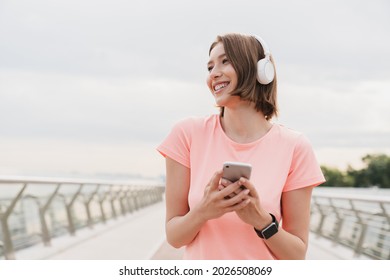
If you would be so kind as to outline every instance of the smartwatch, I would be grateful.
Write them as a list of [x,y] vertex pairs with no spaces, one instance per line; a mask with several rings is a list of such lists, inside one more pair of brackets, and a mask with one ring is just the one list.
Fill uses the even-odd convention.
[[256,233],[260,238],[264,239],[268,239],[278,232],[278,228],[279,226],[278,222],[273,214],[270,213],[272,220],[271,224],[270,224],[263,229],[261,230],[257,230],[255,227],[254,229]]

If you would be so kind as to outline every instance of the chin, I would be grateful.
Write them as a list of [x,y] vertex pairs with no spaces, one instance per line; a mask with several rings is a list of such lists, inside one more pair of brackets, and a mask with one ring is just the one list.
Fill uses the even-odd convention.
[[217,107],[222,107],[226,106],[226,100],[222,100],[217,98],[215,98],[215,103]]
[[228,104],[234,100],[234,97],[229,94],[219,96],[215,96],[214,94],[215,102],[216,106],[220,107],[224,107],[228,105]]

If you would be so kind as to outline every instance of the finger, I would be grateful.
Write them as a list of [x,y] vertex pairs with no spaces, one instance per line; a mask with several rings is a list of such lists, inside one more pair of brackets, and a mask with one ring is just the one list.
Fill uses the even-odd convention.
[[[222,177],[221,182],[221,186],[220,184],[219,190],[221,190],[226,187],[233,183],[234,182],[232,182],[229,180]],[[230,194],[227,196],[224,198],[226,199],[234,197],[235,195],[239,193],[239,192]]]
[[244,190],[246,190],[246,188],[242,186],[239,187],[239,188],[234,191],[229,195],[227,196],[230,197],[230,198],[235,196],[242,192]]
[[[234,182],[236,183],[231,184],[220,191],[220,195],[224,197],[229,197],[238,195],[241,191],[240,186],[241,185],[239,181]],[[237,195],[236,193],[237,191]]]
[[237,195],[233,192],[234,193],[229,194],[231,195],[225,196],[225,200],[226,199],[232,198]]
[[209,185],[211,190],[218,190],[218,189],[220,185],[219,183],[221,179],[222,175],[222,170],[218,170],[220,171],[215,172],[213,176],[210,181]]
[[[220,192],[222,190],[229,185],[233,183],[229,182],[231,181],[223,182],[224,179],[222,177],[221,184],[218,188]],[[231,198],[238,194],[244,189],[246,188],[240,188],[238,189],[225,197],[225,199]],[[230,183],[227,185],[223,185],[224,182],[226,184],[228,182]]]
[[250,203],[250,199],[249,198],[244,200],[243,200],[240,202],[227,208],[227,212],[238,211],[243,209]]
[[259,198],[258,193],[254,185],[247,179],[243,177],[241,177],[238,182],[239,182],[239,184],[250,191],[250,196],[254,197],[255,198]]
[[[233,193],[229,195],[224,197],[224,199],[228,199],[233,197],[236,195]],[[220,191],[222,191],[225,187],[226,186],[220,185],[218,187],[219,192]]]
[[236,197],[236,193],[234,192],[224,197],[224,199],[229,199],[234,197],[235,195]]
[[221,184],[225,187],[226,187],[231,184],[234,183],[229,180],[224,178],[221,179]]
[[243,191],[231,198],[227,199],[224,203],[225,203],[225,207],[231,206],[241,202],[244,200],[248,199],[249,190],[248,189]]

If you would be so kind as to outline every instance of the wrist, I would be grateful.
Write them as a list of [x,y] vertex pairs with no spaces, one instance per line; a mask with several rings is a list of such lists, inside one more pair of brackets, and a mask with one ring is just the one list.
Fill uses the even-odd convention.
[[267,226],[272,222],[272,216],[267,212],[263,212],[260,217],[257,221],[256,224],[253,225],[255,229],[260,230],[264,229]]
[[194,223],[195,222],[202,225],[207,222],[210,218],[207,216],[207,212],[206,212],[204,207],[202,207],[202,204],[199,204],[196,206],[191,210],[188,212],[191,212],[192,219],[194,219]]
[[255,231],[258,236],[263,239],[268,239],[274,235],[278,232],[279,224],[274,215],[270,213],[269,214],[272,219],[271,223],[266,226],[262,229],[260,230],[256,228],[254,228]]

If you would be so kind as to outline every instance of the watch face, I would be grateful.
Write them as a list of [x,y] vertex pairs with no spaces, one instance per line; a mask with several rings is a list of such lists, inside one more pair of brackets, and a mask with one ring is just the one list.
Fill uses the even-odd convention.
[[274,234],[278,232],[278,226],[274,222],[272,223],[266,228],[262,231],[262,235],[263,235],[265,239],[267,239],[274,235]]

